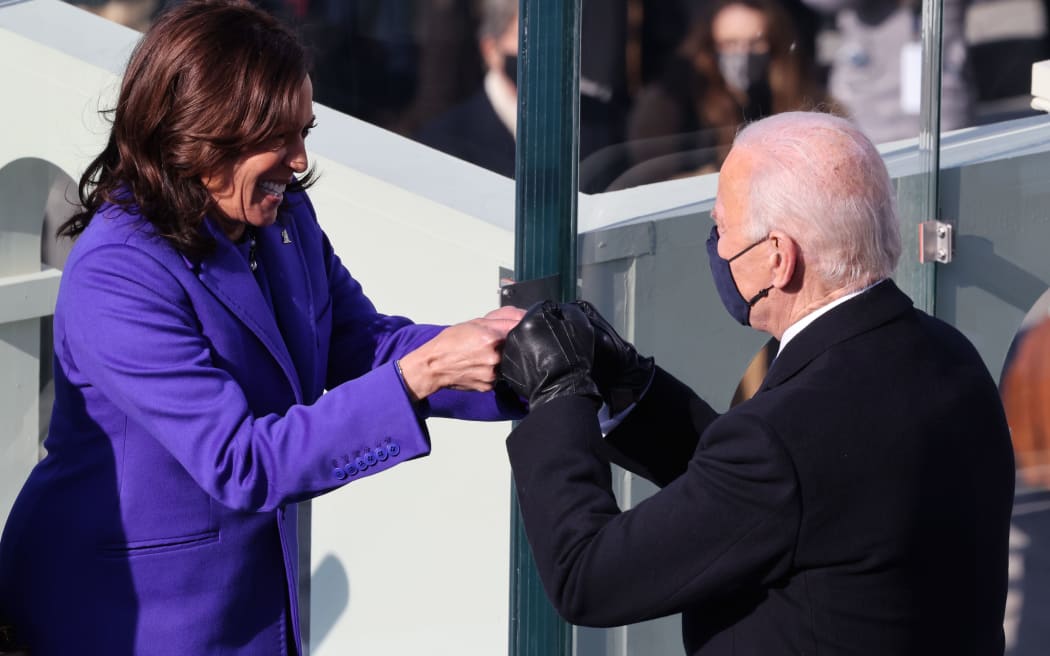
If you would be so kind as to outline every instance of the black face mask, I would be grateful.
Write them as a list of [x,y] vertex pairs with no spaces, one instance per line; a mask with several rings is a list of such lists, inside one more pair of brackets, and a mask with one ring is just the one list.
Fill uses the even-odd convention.
[[503,58],[504,62],[504,73],[517,88],[518,56],[515,54],[504,54]]
[[746,93],[753,87],[765,82],[768,75],[768,69],[770,57],[768,53],[735,52],[718,53],[718,62],[720,71],[727,84],[734,89]]
[[749,299],[745,298],[739,290],[732,273],[730,263],[768,239],[768,236],[748,246],[728,259],[719,256],[717,250],[719,238],[717,226],[713,226],[706,244],[710,267],[717,292],[729,314],[742,325],[750,326],[750,310],[757,302],[766,297],[773,286],[766,287]]

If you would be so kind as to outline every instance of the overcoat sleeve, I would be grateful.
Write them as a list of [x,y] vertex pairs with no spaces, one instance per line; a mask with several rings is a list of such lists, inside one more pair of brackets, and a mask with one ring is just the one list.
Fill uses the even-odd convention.
[[701,434],[719,415],[689,388],[661,368],[656,367],[652,381],[646,393],[631,411],[606,438],[607,452],[611,461],[663,487],[682,474],[695,451]]
[[[317,495],[431,451],[426,428],[402,387],[393,364],[387,362],[440,328],[412,326],[406,319],[380,316],[352,278],[339,266],[332,302],[343,324],[337,334],[345,341],[340,350],[349,363],[343,374],[358,369],[357,375],[332,386],[326,394],[277,412],[253,413],[253,403],[230,370],[231,362],[249,363],[259,356],[246,329],[243,346],[227,332],[221,339],[235,350],[217,351],[215,330],[231,330],[233,319],[203,321],[182,279],[145,249],[122,243],[98,245],[76,259],[64,273],[61,320],[68,376],[83,385],[83,398],[103,398],[126,417],[125,434],[139,438],[145,433],[157,440],[207,493],[228,508],[263,512]],[[258,387],[255,397],[272,395],[287,383],[260,374],[251,382]],[[479,416],[495,405],[491,399],[481,409],[465,404]],[[114,430],[111,414],[106,414],[107,429]]]
[[[71,376],[92,388],[83,394],[104,396],[129,419],[163,445],[205,491],[228,507],[245,510],[271,510],[277,506],[315,496],[356,478],[375,473],[429,452],[429,439],[405,395],[390,395],[380,404],[368,390],[378,388],[396,389],[399,384],[393,366],[381,367],[333,388],[314,403],[293,405],[285,413],[254,416],[245,393],[212,349],[212,342],[189,299],[168,269],[142,250],[121,244],[95,248],[65,272],[62,319]],[[284,381],[257,380],[261,390]],[[221,357],[239,357],[232,352]]]
[[[572,623],[593,626],[615,626],[677,613],[694,604],[710,603],[747,587],[760,588],[787,573],[794,551],[800,513],[797,479],[791,462],[773,429],[758,418],[733,412],[714,421],[704,432],[684,472],[651,497],[627,511],[620,511],[612,491],[609,464],[601,456],[603,440],[589,400],[563,396],[533,410],[510,435],[507,445],[525,528],[545,590],[560,614]],[[659,452],[665,442],[659,425],[650,427],[651,449]]]

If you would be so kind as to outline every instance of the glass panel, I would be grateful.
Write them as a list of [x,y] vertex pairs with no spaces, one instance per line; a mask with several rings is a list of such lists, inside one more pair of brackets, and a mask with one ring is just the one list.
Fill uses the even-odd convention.
[[[1050,479],[1047,475],[1050,396],[1050,353],[1047,349],[1049,292],[1045,292],[1046,271],[1041,259],[1025,241],[1044,244],[1044,220],[1029,209],[1045,201],[1046,158],[1026,158],[1022,171],[1004,163],[997,171],[946,173],[942,178],[943,219],[952,224],[956,233],[955,261],[937,269],[936,312],[984,344],[993,372],[1002,372],[1000,387],[1014,443],[1017,472],[1017,489],[1010,537],[1009,586],[1005,623],[1006,655],[1023,656],[1045,653],[1050,641],[1050,629],[1043,619],[1050,610],[1050,497]],[[1047,24],[1047,4],[1039,0],[1008,0],[997,2],[968,2],[945,0],[942,93],[942,131],[1040,115],[1031,106],[1031,64],[1050,57]],[[982,191],[995,197],[997,202],[969,204],[962,198],[969,195],[975,200]]]
[[[1045,254],[1050,232],[1045,210],[1050,203],[1050,121],[1044,116],[977,128],[950,141],[943,151],[940,196],[944,215],[952,217],[957,230],[955,260],[936,269],[936,315],[957,328],[973,343],[993,377],[999,380],[1015,445],[1018,484],[1010,540],[1008,594],[1004,627],[1009,656],[1045,654],[1050,643],[1050,629],[1043,619],[1050,610],[1050,443],[1050,348],[1043,338],[1050,338],[1050,263]],[[631,225],[603,228],[581,235],[583,293],[641,349],[686,382],[717,410],[727,409],[748,386],[748,377],[767,355],[762,334],[735,326],[721,307],[702,256],[709,219],[704,199],[670,215],[663,187],[639,191],[638,221]],[[645,653],[659,656],[682,653],[677,617],[607,630],[577,629],[577,656]],[[630,508],[650,493],[653,488],[618,469],[613,478],[621,507]],[[888,158],[897,183],[913,171]],[[616,245],[614,259],[601,256],[599,245]],[[628,234],[648,227],[653,237],[645,239]],[[643,248],[625,249],[624,243],[641,243]]]
[[[314,68],[312,75],[316,101],[396,133],[412,137],[461,158],[507,176],[514,176],[514,116],[516,109],[515,87],[511,80],[516,70],[518,0],[355,0],[321,2],[306,0],[266,0],[256,3],[296,28],[313,54]],[[165,4],[162,0],[93,0],[76,5],[139,30],[145,30]],[[488,68],[495,72],[487,86],[483,83]]]
[[[717,171],[741,122],[785,110],[822,108],[852,116],[877,143],[917,137],[919,126],[921,5],[893,0],[866,2],[862,11],[850,0],[583,0],[580,87],[580,190],[593,193]],[[269,0],[260,4],[299,29],[315,54],[314,88],[319,102],[498,173],[513,177],[516,122],[517,0],[359,0],[339,3],[302,0]],[[82,4],[85,8],[142,29],[157,12],[160,0],[115,0]],[[946,127],[955,128],[966,122],[947,118]],[[962,10],[944,15],[954,25]]]
[[[973,104],[966,123],[961,116],[959,123],[978,125],[1035,115],[1030,103],[1031,63],[1050,58],[1050,45],[1047,28],[1047,4],[1041,0],[1001,0],[995,1],[957,3],[955,11],[961,14],[954,36],[949,33],[947,4],[945,20],[945,74],[943,79],[944,97],[943,103],[946,120],[955,102],[949,100],[949,92],[962,96],[955,88],[962,85],[952,79],[965,80],[970,90],[968,97]],[[964,76],[956,72],[963,54],[965,55]],[[945,123],[944,130],[954,129],[952,125]]]
[[1050,535],[1050,488],[1045,477],[1050,391],[1044,338],[1050,298],[1047,288],[1050,272],[1044,248],[1050,237],[1044,209],[1050,198],[1045,181],[1050,174],[1050,155],[1042,138],[1050,124],[1044,116],[1011,122],[1016,133],[1041,151],[996,162],[944,167],[941,178],[941,195],[945,216],[951,217],[956,227],[955,256],[950,264],[938,267],[936,283],[936,315],[957,327],[975,344],[998,381],[1013,439],[1017,472],[1017,485],[1010,537],[1009,582],[1005,627],[1007,655],[1024,656],[1046,653],[1050,640],[1050,629],[1044,619],[1050,610],[1050,562],[1047,558]]
[[1005,625],[1008,655],[1015,656],[1044,653],[1050,642],[1050,633],[1042,620],[1050,610],[1050,510],[1050,291],[1046,291],[1036,302],[1023,321],[1008,351],[1000,387],[1015,448],[1018,484],[1011,530],[1010,584]]
[[[585,192],[608,191],[717,171],[741,122],[789,109],[833,107],[826,86],[826,72],[817,61],[817,38],[826,18],[801,0],[719,0],[715,2],[631,0],[616,5],[626,7],[625,46],[612,41],[600,27],[588,33],[588,25],[606,18],[598,2],[584,2],[583,61],[581,75],[585,82],[600,73],[595,61],[615,62],[620,66],[603,96],[581,82],[582,103],[580,187]],[[588,142],[588,128],[595,129],[599,118],[609,118],[609,130],[595,130],[602,138]],[[587,112],[588,107],[602,107],[605,113]]]

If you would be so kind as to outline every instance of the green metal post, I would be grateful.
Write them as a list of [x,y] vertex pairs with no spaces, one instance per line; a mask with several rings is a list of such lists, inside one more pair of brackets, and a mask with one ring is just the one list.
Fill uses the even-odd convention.
[[[519,51],[516,174],[516,242],[515,267],[517,282],[558,275],[561,300],[570,300],[576,297],[576,225],[578,178],[579,56],[581,0],[519,0]],[[511,559],[509,649],[510,656],[570,656],[572,647],[571,626],[562,621],[549,603],[539,580],[519,512],[516,495],[512,489]]]

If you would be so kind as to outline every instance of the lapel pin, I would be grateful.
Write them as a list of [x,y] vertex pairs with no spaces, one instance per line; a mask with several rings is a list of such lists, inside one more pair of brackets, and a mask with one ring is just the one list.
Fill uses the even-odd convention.
[[292,243],[289,237],[287,229],[282,229],[281,233],[282,241],[283,244],[288,244]]

